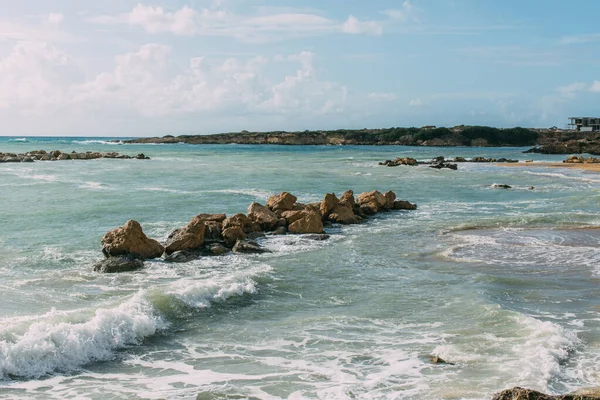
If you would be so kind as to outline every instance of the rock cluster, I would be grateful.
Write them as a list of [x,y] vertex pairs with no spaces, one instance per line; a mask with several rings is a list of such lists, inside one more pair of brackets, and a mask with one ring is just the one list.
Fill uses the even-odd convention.
[[600,392],[596,390],[594,391],[586,391],[586,390],[575,392],[571,394],[560,395],[552,396],[533,390],[516,387],[514,388],[505,390],[493,396],[492,400],[600,400]]
[[379,165],[394,167],[402,165],[414,166],[419,165],[429,165],[430,168],[441,169],[447,168],[448,169],[457,170],[457,163],[471,162],[478,163],[515,163],[519,161],[517,160],[502,158],[495,158],[475,157],[471,158],[457,157],[448,160],[443,156],[438,156],[429,161],[419,161],[410,157],[397,158],[393,160],[385,160],[384,162],[380,162]]
[[108,152],[104,153],[87,151],[88,152],[78,153],[74,151],[70,153],[62,152],[58,150],[47,152],[44,150],[35,150],[23,154],[9,153],[0,153],[0,163],[13,162],[55,161],[62,160],[89,160],[102,158],[123,159],[150,159],[142,153],[139,154],[134,157],[114,152]]
[[582,156],[577,156],[573,155],[571,156],[565,160],[563,160],[563,163],[580,163],[593,164],[600,163],[600,158],[593,157],[585,158]]
[[326,194],[321,202],[309,204],[298,203],[296,196],[286,192],[270,197],[265,205],[255,202],[250,204],[246,214],[238,214],[228,217],[224,214],[200,214],[192,218],[187,225],[172,232],[163,244],[146,236],[138,222],[130,220],[123,226],[107,232],[101,239],[102,249],[106,259],[95,265],[94,270],[102,272],[119,272],[132,270],[142,267],[142,260],[164,257],[165,261],[178,262],[187,262],[204,255],[220,255],[230,251],[242,253],[261,253],[269,251],[263,248],[254,240],[268,233],[273,235],[290,234],[309,234],[311,239],[324,240],[328,238],[324,233],[324,226],[331,223],[346,224],[355,224],[363,221],[366,217],[382,211],[395,210],[415,210],[417,206],[405,200],[397,200],[394,192],[390,191],[383,193],[376,191],[362,193],[355,198],[354,193],[350,190],[342,194],[339,198],[333,193]]

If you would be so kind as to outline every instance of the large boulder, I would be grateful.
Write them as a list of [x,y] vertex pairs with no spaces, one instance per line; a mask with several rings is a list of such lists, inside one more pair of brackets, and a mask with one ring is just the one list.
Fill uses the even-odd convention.
[[102,250],[106,257],[114,256],[129,255],[141,259],[150,259],[159,257],[163,254],[164,250],[163,246],[156,240],[148,238],[143,232],[141,225],[136,220],[129,220],[121,227],[115,229],[108,232],[102,237],[101,242],[103,247]]
[[119,257],[110,257],[104,260],[99,262],[94,265],[94,271],[102,273],[115,273],[135,271],[144,267],[143,261],[131,256],[121,256]]
[[215,242],[220,242],[222,239],[222,223],[214,221],[205,221],[206,228],[204,236],[205,243],[208,242],[214,243]]
[[188,224],[184,227],[175,231],[168,237],[165,249],[166,254],[169,255],[177,251],[188,250],[194,250],[203,247],[206,228],[205,221],[200,214],[192,218]]
[[323,227],[322,216],[318,212],[308,209],[301,211],[295,211],[300,214],[294,216],[295,221],[289,224],[288,229],[290,233],[298,234],[317,233],[323,233]]
[[526,389],[519,387],[505,390],[499,393],[496,393],[491,400],[600,400],[600,399],[597,395],[577,394],[578,393],[552,396],[534,390]]
[[328,218],[330,214],[340,202],[340,201],[336,196],[334,193],[327,193],[324,198],[322,202],[320,204],[320,211],[324,220]]
[[230,248],[234,246],[237,241],[246,239],[247,235],[239,225],[233,225],[223,230],[222,237],[225,242],[226,246]]
[[355,224],[360,222],[360,218],[357,216],[355,214],[352,207],[346,203],[340,203],[336,205],[328,217],[328,220],[334,222],[341,224]]
[[296,203],[297,197],[287,192],[282,192],[281,194],[270,197],[267,202],[267,207],[274,211],[279,217],[283,211],[289,211],[294,209],[294,204]]
[[378,212],[385,207],[387,203],[387,199],[383,194],[378,191],[373,191],[369,192],[362,193],[355,199],[360,208],[365,214],[370,215],[374,214]]
[[397,196],[396,195],[393,191],[389,190],[391,191],[387,191],[384,195],[386,199],[386,204],[384,205],[384,209],[390,210],[394,208],[394,203],[396,199]]
[[262,230],[269,231],[274,230],[277,226],[279,222],[279,217],[271,209],[256,202],[252,202],[248,208],[247,213],[248,217],[254,222],[259,224]]
[[354,208],[356,204],[353,191],[351,190],[347,190],[349,191],[344,192],[340,198],[340,203],[344,205],[348,205],[352,208]]
[[225,232],[225,230],[234,226],[239,226],[247,234],[253,232],[260,231],[261,229],[259,224],[253,221],[245,215],[240,213],[230,217],[224,220],[222,228]]

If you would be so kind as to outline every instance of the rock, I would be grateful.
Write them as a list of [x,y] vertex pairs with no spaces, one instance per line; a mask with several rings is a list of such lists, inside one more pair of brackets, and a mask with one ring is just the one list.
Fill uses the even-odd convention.
[[222,234],[222,238],[223,238],[227,247],[233,247],[238,240],[243,240],[247,238],[246,234],[243,230],[239,225],[234,225],[223,230]]
[[272,233],[275,235],[284,235],[288,233],[287,227],[283,226],[278,226]]
[[359,218],[355,214],[352,207],[347,203],[342,203],[340,202],[331,212],[328,217],[329,221],[341,224],[355,224],[359,222]]
[[213,255],[217,255],[216,256],[225,254],[231,251],[230,249],[226,247],[219,243],[213,243],[208,247],[208,251]]
[[583,156],[573,156],[575,155],[571,156],[567,159],[562,162],[566,163],[584,163],[585,160]]
[[202,253],[198,250],[179,250],[165,256],[165,261],[167,262],[180,263],[184,263],[192,261],[197,259],[201,257]]
[[293,223],[300,219],[304,217],[303,211],[305,210],[294,210],[292,211],[286,211],[281,214],[282,218],[284,218],[286,222],[286,226]]
[[279,219],[277,215],[271,209],[256,202],[252,202],[248,208],[247,213],[248,217],[254,222],[259,224],[261,229],[266,231],[270,231],[275,229],[279,223]]
[[434,355],[430,355],[429,357],[429,361],[434,364],[440,364],[455,365],[454,363],[450,363],[439,357]]
[[65,153],[61,153],[57,158],[59,160],[69,160],[71,159],[70,155]]
[[491,400],[600,400],[600,396],[595,395],[590,396],[588,395],[571,394],[551,396],[534,390],[526,389],[519,387],[505,390],[499,393],[496,393]]
[[259,238],[265,237],[266,236],[264,232],[252,232],[248,234],[247,237],[248,240],[255,240]]
[[393,191],[390,190],[385,193],[384,196],[386,200],[386,204],[382,207],[385,208],[383,209],[390,210],[394,208],[394,203],[396,199],[397,196],[396,195]]
[[344,192],[340,198],[340,204],[345,205],[349,205],[352,209],[356,204],[354,194],[352,190],[347,190],[349,191]]
[[509,185],[505,184],[493,184],[492,183],[491,188],[499,189],[510,189],[513,188]]
[[141,259],[150,259],[159,257],[163,254],[164,250],[163,246],[158,241],[149,238],[144,234],[141,226],[137,221],[129,220],[124,226],[115,229],[108,232],[102,237],[101,242],[103,246],[102,250],[106,257],[114,256],[129,255]]
[[180,250],[193,250],[201,248],[204,243],[204,238],[206,227],[204,219],[199,216],[194,216],[186,226],[173,232],[168,238],[165,247],[165,251],[168,255]]
[[432,168],[437,169],[446,169],[457,170],[458,168],[457,164],[445,163],[441,163],[437,164],[431,165],[428,167]]
[[330,237],[330,235],[326,234],[306,234],[308,235],[304,235],[303,237],[310,240],[321,241],[328,240]]
[[34,161],[31,157],[25,156],[24,158],[23,156],[22,162],[34,162]]
[[378,191],[373,191],[360,194],[356,199],[356,201],[360,208],[365,214],[370,215],[377,213],[381,209],[386,205],[387,201],[386,197]]
[[267,249],[263,248],[257,243],[253,241],[249,240],[238,240],[235,244],[232,250],[232,252],[249,254],[254,253],[264,253],[271,252]]
[[300,214],[297,216],[301,217],[289,224],[288,229],[290,233],[298,234],[319,233],[323,233],[323,225],[322,218],[320,214],[314,211],[306,209],[308,210],[298,211],[295,212]]
[[245,215],[240,213],[228,218],[223,221],[223,230],[227,229],[234,226],[238,226],[242,228],[242,229],[246,234],[249,233],[259,231],[261,230],[260,225],[256,223],[249,218]]
[[113,273],[128,272],[137,270],[143,268],[144,264],[143,261],[130,256],[122,256],[118,257],[110,257],[106,259],[95,264],[93,268],[95,272],[106,273]]
[[137,154],[135,158],[138,159],[144,160],[149,159],[150,159],[150,158],[146,156],[142,153],[138,153],[140,154]]
[[572,395],[587,396],[596,396],[593,398],[600,398],[600,387],[588,387],[590,388],[585,388],[579,389],[572,393],[571,392]]
[[392,167],[396,166],[403,165],[413,166],[418,165],[418,161],[415,159],[410,157],[400,158],[399,157],[393,160],[387,160],[381,163],[378,164]]
[[222,213],[218,213],[214,214],[202,213],[204,214],[199,214],[196,216],[202,219],[206,222],[217,222],[221,223],[227,218],[226,214]]
[[270,197],[267,202],[267,207],[274,211],[279,217],[282,212],[292,210],[297,199],[295,196],[287,192],[282,192],[281,194]]
[[417,209],[417,205],[404,200],[396,200],[394,203],[394,210],[415,210]]
[[220,222],[212,221],[205,221],[206,231],[205,229],[204,239],[205,243],[208,242],[218,242],[222,240],[222,225]]
[[324,198],[322,202],[320,203],[319,208],[323,219],[328,219],[329,215],[335,208],[339,203],[340,201],[339,200],[334,193],[327,193]]

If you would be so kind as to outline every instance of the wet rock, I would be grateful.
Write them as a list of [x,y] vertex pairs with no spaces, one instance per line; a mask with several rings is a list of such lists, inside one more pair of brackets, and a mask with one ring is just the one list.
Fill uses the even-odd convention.
[[252,232],[247,235],[247,239],[250,240],[256,240],[256,239],[265,237],[267,235],[263,232]]
[[323,229],[322,216],[317,212],[312,210],[306,209],[295,213],[299,213],[298,218],[293,222],[289,224],[288,229],[289,232],[295,234],[322,233]]
[[194,216],[186,226],[171,233],[167,240],[165,247],[165,251],[168,255],[180,250],[192,250],[201,248],[204,243],[204,237],[206,228],[205,221],[201,216]]
[[415,210],[417,209],[417,205],[404,200],[396,200],[394,203],[394,210]]
[[253,232],[260,231],[261,229],[259,224],[253,221],[245,215],[240,213],[228,218],[223,221],[223,230],[227,229],[234,226],[238,226],[247,234]]
[[334,193],[327,193],[322,201],[319,206],[321,214],[324,219],[328,218],[330,214],[334,210],[336,206],[338,206],[340,201],[339,200]]
[[135,156],[136,159],[146,160],[150,159],[150,158],[146,156],[142,153],[140,153]]
[[505,184],[493,184],[492,183],[491,188],[498,189],[510,189],[513,188],[509,185]]
[[295,196],[287,192],[282,192],[281,194],[270,197],[267,202],[267,207],[274,211],[279,217],[283,211],[288,211],[293,210],[295,204],[297,199]]
[[204,239],[205,243],[208,242],[218,242],[222,240],[222,226],[221,222],[213,221],[205,221],[206,231],[205,229]]
[[256,254],[261,253],[265,253],[270,252],[268,249],[262,248],[259,244],[254,241],[248,240],[238,240],[235,244],[232,250],[233,252],[240,253],[250,254],[254,253]]
[[249,219],[258,224],[259,224],[261,229],[266,231],[270,231],[276,228],[279,222],[279,218],[271,209],[256,202],[252,202],[248,208],[247,213]]
[[306,234],[308,235],[304,235],[303,237],[310,240],[321,241],[328,240],[330,237],[330,235],[326,234]]
[[247,235],[239,225],[233,225],[223,230],[222,235],[223,240],[224,240],[227,247],[233,247],[238,240],[242,240],[246,239]]
[[208,250],[211,254],[216,256],[225,254],[231,251],[230,249],[219,243],[214,243],[208,246]]
[[113,273],[128,272],[137,270],[143,268],[144,262],[134,257],[128,256],[122,256],[120,257],[110,257],[106,259],[95,264],[93,268],[95,272],[106,273]]
[[569,394],[552,396],[534,390],[521,388],[522,387],[516,387],[514,388],[505,390],[493,396],[492,400],[600,400],[600,398],[596,395],[589,395]]
[[406,157],[404,158],[397,158],[393,160],[387,160],[381,163],[378,164],[380,165],[389,166],[391,167],[403,165],[413,166],[418,165],[418,161],[415,159],[410,157]]
[[201,257],[202,252],[198,250],[179,250],[167,255],[166,255],[164,259],[166,262],[179,263],[184,263],[192,261],[197,259]]
[[142,259],[150,259],[159,257],[163,254],[164,250],[163,246],[158,241],[149,238],[144,234],[141,225],[136,221],[130,220],[123,226],[115,229],[108,232],[102,237],[101,242],[103,247],[102,250],[106,257],[115,256],[130,255],[136,258]]
[[440,364],[455,365],[454,363],[448,362],[443,359],[439,357],[434,355],[430,355],[429,358],[429,362],[431,362],[433,364]]
[[278,226],[272,233],[272,234],[277,235],[284,235],[288,233],[287,227],[283,226]]
[[378,212],[386,205],[387,201],[386,197],[381,193],[377,191],[368,192],[362,193],[358,196],[357,195],[356,201],[360,208],[365,214],[370,215],[376,214]]
[[457,164],[445,163],[441,163],[437,164],[434,164],[429,166],[430,168],[437,169],[446,169],[457,170],[458,168]]
[[385,193],[384,196],[386,200],[386,204],[382,207],[385,208],[383,209],[390,210],[394,208],[394,203],[396,199],[397,196],[396,195],[393,191],[390,190]]

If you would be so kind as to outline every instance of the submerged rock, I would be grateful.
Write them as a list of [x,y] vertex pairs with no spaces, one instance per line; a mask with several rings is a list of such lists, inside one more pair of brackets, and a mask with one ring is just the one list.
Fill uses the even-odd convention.
[[238,240],[235,244],[232,250],[233,252],[250,254],[255,253],[270,253],[271,251],[262,247],[257,243],[253,241],[249,240]]
[[137,270],[143,268],[144,264],[142,260],[129,256],[123,256],[119,257],[110,257],[106,259],[95,264],[93,268],[95,272],[106,273],[113,273],[128,272]]
[[202,255],[201,251],[197,250],[179,250],[169,254],[167,254],[164,259],[166,262],[179,263],[184,263],[192,261],[197,259],[201,257]]
[[164,253],[164,248],[158,241],[148,238],[143,232],[141,225],[136,220],[128,220],[123,227],[120,227],[108,232],[102,237],[101,242],[103,247],[102,250],[106,257],[128,255],[141,259],[150,259],[159,257]]

